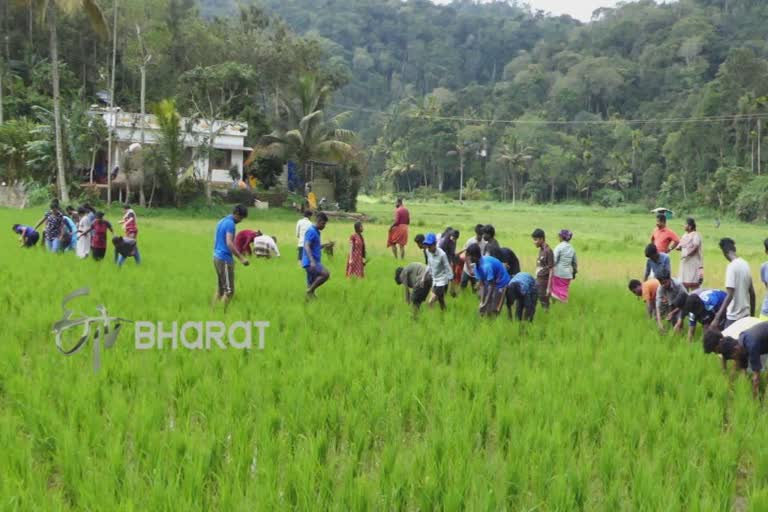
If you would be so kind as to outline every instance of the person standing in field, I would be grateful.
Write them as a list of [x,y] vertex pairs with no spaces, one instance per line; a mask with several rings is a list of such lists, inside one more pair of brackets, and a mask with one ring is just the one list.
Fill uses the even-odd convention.
[[84,207],[80,207],[78,211],[80,219],[78,223],[77,236],[76,253],[78,257],[84,259],[89,256],[91,243],[90,228],[90,218],[87,211]]
[[261,231],[257,230],[256,231],[247,229],[238,231],[235,237],[235,246],[240,254],[249,256],[253,254],[252,245],[256,238],[262,235]]
[[512,306],[516,304],[516,311],[515,315],[518,321],[526,320],[532,322],[534,318],[538,300],[537,281],[531,274],[524,272],[520,272],[511,278],[507,288],[506,297],[508,314],[511,319],[511,312]]
[[95,218],[89,228],[80,236],[89,236],[91,245],[90,252],[94,260],[99,261],[105,257],[107,246],[107,231],[114,233],[112,226],[108,221],[104,220],[104,213],[100,211],[95,213]]
[[474,244],[467,249],[466,254],[469,260],[475,267],[475,274],[477,278],[480,298],[479,312],[481,316],[494,316],[499,313],[504,301],[506,295],[507,287],[511,279],[503,263],[499,260],[491,256],[483,256],[479,245]]
[[726,329],[722,333],[715,329],[710,330],[705,333],[703,341],[705,353],[715,353],[721,355],[722,367],[727,370],[727,360],[733,360],[735,364],[735,370],[752,371],[752,384],[753,396],[756,400],[761,396],[761,376],[765,363],[765,356],[768,352],[768,323],[751,317],[746,317],[736,322]]
[[301,265],[303,257],[304,238],[307,231],[312,225],[311,218],[313,213],[309,210],[305,210],[303,213],[303,217],[297,222],[296,227],[296,235],[298,246],[298,260]]
[[254,238],[252,242],[253,252],[254,256],[258,258],[264,258],[269,259],[273,256],[280,257],[279,249],[277,243],[277,238],[274,236],[270,236],[259,233],[259,235]]
[[236,229],[236,225],[248,216],[248,209],[243,205],[237,205],[234,209],[232,214],[221,219],[216,226],[214,241],[213,262],[217,277],[217,291],[213,302],[223,302],[226,307],[234,295],[235,290],[234,269],[234,258],[238,259],[244,266],[248,266],[249,262],[237,249],[234,242]]
[[327,214],[320,212],[316,216],[316,222],[305,233],[302,263],[306,273],[307,290],[306,295],[307,299],[315,299],[315,290],[327,282],[330,277],[330,273],[321,263],[322,244],[321,239],[321,233],[326,227],[328,220]]
[[578,270],[576,253],[570,242],[573,235],[569,230],[564,229],[559,232],[560,243],[555,248],[553,252],[554,262],[553,274],[550,289],[552,298],[567,304],[569,295],[569,288],[572,280],[576,278]]
[[676,248],[680,240],[677,234],[667,227],[667,219],[665,213],[659,213],[656,218],[656,227],[651,236],[650,240],[657,248],[658,252],[667,254]]
[[400,259],[404,259],[405,247],[408,240],[408,228],[410,221],[409,211],[404,207],[402,198],[398,198],[396,202],[396,208],[394,214],[394,220],[392,225],[389,230],[387,248],[392,247],[393,254],[397,259],[398,255],[397,248],[400,247]]
[[363,278],[367,255],[363,231],[364,230],[362,222],[358,221],[354,224],[354,232],[350,237],[350,251],[347,262],[346,271],[346,276]]
[[[766,262],[761,265],[760,271],[761,281],[766,289],[768,291],[768,262]],[[768,321],[768,292],[767,293],[761,308],[760,319],[763,320]],[[764,245],[765,253],[768,254],[768,239],[764,240]]]
[[673,304],[679,295],[687,295],[686,291],[682,284],[679,280],[671,278],[671,275],[665,271],[661,272],[656,276],[660,284],[657,290],[656,299],[656,319],[658,328],[661,333],[665,331],[664,320],[668,321],[676,326],[679,313],[674,310]]
[[495,229],[493,225],[488,224],[483,227],[483,239],[485,243],[483,250],[483,256],[493,256],[498,258],[498,254],[500,249],[500,245],[496,238],[496,234]]
[[39,239],[39,234],[33,227],[18,224],[14,224],[12,228],[14,233],[19,234],[19,242],[22,247],[29,248],[35,246]]
[[137,266],[141,263],[141,259],[136,240],[132,238],[126,238],[119,236],[115,236],[112,240],[117,258],[116,263],[120,268],[129,257],[133,257]]
[[50,204],[49,210],[45,213],[43,217],[33,229],[37,230],[44,222],[46,226],[44,233],[44,237],[45,245],[48,251],[56,253],[62,251],[61,241],[64,230],[64,224],[63,215],[60,209],[58,200],[53,200]]
[[649,244],[645,249],[644,253],[647,259],[645,272],[643,280],[646,281],[652,277],[656,277],[661,272],[665,272],[671,274],[671,264],[669,256],[664,253],[660,253],[654,244]]
[[629,282],[629,290],[635,295],[641,298],[645,302],[647,311],[649,318],[655,318],[656,310],[656,301],[657,291],[660,284],[657,279],[650,279],[643,282],[634,279]]
[[71,217],[67,215],[63,215],[63,230],[61,240],[62,251],[75,250],[77,242],[77,233],[78,229],[75,220]]
[[417,246],[420,251],[422,251],[424,259],[425,264],[428,264],[427,252],[426,248],[424,244],[425,236],[422,234],[417,234],[414,238],[414,242]]
[[729,262],[726,271],[725,288],[726,286],[727,296],[713,321],[714,325],[719,325],[725,316],[724,324],[726,328],[740,319],[750,316],[754,316],[756,300],[752,279],[750,266],[745,260],[737,256],[735,241],[729,238],[722,238],[719,243],[722,253]]
[[426,301],[432,287],[432,278],[427,265],[419,263],[410,263],[404,268],[399,266],[395,272],[395,281],[398,285],[402,285],[404,289],[406,303],[412,306],[414,315],[418,312],[422,303]]
[[445,302],[445,295],[453,275],[451,266],[447,256],[443,250],[437,247],[436,235],[433,233],[428,233],[425,238],[424,244],[427,249],[427,254],[428,264],[433,281],[432,288],[432,296],[429,301],[429,305],[432,307],[435,301],[439,302],[441,310],[445,311],[446,307]]
[[688,291],[698,289],[703,282],[703,259],[702,238],[696,230],[696,224],[695,219],[688,217],[684,227],[686,234],[681,238],[676,250],[681,251],[681,260],[680,265],[679,278]]
[[126,238],[137,239],[138,230],[137,223],[137,218],[135,212],[129,203],[123,204],[124,214],[120,222],[123,226],[124,232]]
[[[695,335],[697,323],[701,323],[705,330],[711,325],[718,310],[727,296],[727,292],[720,290],[711,290],[699,289],[689,293],[688,295],[680,294],[675,300],[673,307],[679,310],[681,315],[675,328],[676,332],[682,329],[683,320],[687,315],[689,322],[689,326],[687,338],[690,343]],[[723,330],[723,325],[716,325],[715,328],[719,330]]]
[[[452,276],[453,276],[449,285],[450,292],[452,297],[456,296],[455,288],[460,282],[460,273],[457,274],[457,269],[459,259],[456,253],[457,240],[460,235],[459,231],[449,227],[438,240],[437,246],[445,252],[451,266]],[[462,272],[459,267],[458,272]]]
[[551,282],[553,274],[554,262],[554,254],[552,250],[546,242],[545,232],[541,229],[537,229],[531,234],[535,247],[539,249],[536,265],[536,270],[537,288],[539,299],[543,309],[547,311],[549,307],[549,296],[551,292]]

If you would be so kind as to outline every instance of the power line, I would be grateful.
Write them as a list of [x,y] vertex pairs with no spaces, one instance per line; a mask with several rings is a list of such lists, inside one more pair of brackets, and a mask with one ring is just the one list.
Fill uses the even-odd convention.
[[[768,113],[761,114],[738,114],[714,116],[637,119],[584,120],[558,121],[524,119],[510,120],[487,119],[459,116],[441,116],[422,114],[402,114],[412,119],[455,121],[468,123],[485,124],[537,125],[565,126],[572,125],[601,125],[630,124],[683,124],[706,123],[721,123],[725,121],[733,121],[759,119],[768,119]],[[396,114],[379,110],[356,106],[337,104],[334,107],[350,110],[365,112],[392,117]]]

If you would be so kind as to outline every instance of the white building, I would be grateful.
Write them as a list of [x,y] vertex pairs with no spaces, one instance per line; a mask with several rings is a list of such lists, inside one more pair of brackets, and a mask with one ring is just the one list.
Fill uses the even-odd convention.
[[[194,158],[195,174],[202,179],[207,178],[209,160],[207,156],[198,155],[196,150],[205,144],[211,133],[214,133],[213,152],[211,162],[213,167],[212,182],[231,183],[230,168],[235,167],[242,179],[243,173],[243,163],[252,148],[243,146],[247,135],[247,125],[243,123],[217,120],[213,122],[213,131],[208,120],[195,121],[191,126],[188,118],[182,118],[182,130],[185,134],[185,146]],[[93,114],[102,116],[108,128],[113,129],[113,167],[122,161],[121,157],[130,145],[141,142],[142,116],[136,113],[126,113],[115,107],[115,116],[106,108],[91,108]],[[144,117],[144,139],[146,145],[154,144],[158,140],[160,128],[155,115],[147,114]]]

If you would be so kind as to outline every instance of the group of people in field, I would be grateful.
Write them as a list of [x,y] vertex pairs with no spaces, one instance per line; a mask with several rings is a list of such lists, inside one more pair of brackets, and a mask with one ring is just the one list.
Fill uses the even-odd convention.
[[[749,263],[738,255],[735,240],[723,237],[719,242],[719,247],[727,262],[725,281],[722,289],[704,287],[704,273],[702,241],[694,218],[687,218],[684,225],[685,235],[681,237],[667,227],[667,214],[659,212],[654,231],[644,252],[646,262],[643,280],[632,279],[629,283],[629,290],[645,302],[647,314],[654,320],[659,331],[663,332],[670,328],[675,332],[682,332],[687,321],[687,340],[693,342],[698,324],[703,327],[702,343],[705,352],[718,354],[725,370],[730,359],[734,361],[734,369],[752,373],[753,392],[756,398],[761,394],[761,373],[765,367],[768,354],[768,295],[758,312],[756,308],[756,295]],[[672,277],[671,255],[674,250],[680,253],[678,277]],[[760,278],[764,286],[768,287],[768,261],[760,267]],[[763,243],[763,248],[768,255],[768,238]]]
[[[40,242],[42,247],[52,253],[74,252],[80,260],[90,257],[98,261],[104,259],[107,251],[107,232],[114,233],[111,223],[104,218],[104,213],[96,210],[87,202],[77,208],[70,206],[62,208],[58,200],[53,200],[48,210],[36,225],[13,224],[12,228],[14,233],[19,236],[19,245],[28,249],[35,246]],[[138,228],[136,214],[129,204],[123,204],[124,215],[120,221],[124,231],[124,236],[113,236],[111,240],[115,253],[115,261],[120,267],[129,258],[133,258],[138,265],[141,259],[137,244]],[[42,240],[38,229],[44,225]]]
[[[559,243],[554,250],[547,244],[545,231],[536,229],[531,236],[538,253],[535,274],[522,271],[519,259],[511,248],[503,247],[496,238],[496,230],[492,224],[477,224],[459,251],[460,232],[449,226],[440,235],[433,232],[415,235],[414,242],[423,253],[424,263],[414,262],[395,270],[395,284],[403,287],[405,300],[417,312],[424,303],[431,307],[437,302],[442,310],[446,310],[446,295],[456,296],[458,291],[469,287],[478,295],[480,316],[494,316],[500,313],[505,304],[510,319],[514,316],[519,320],[533,321],[538,303],[545,309],[549,308],[551,297],[564,303],[568,301],[570,283],[576,276],[578,270],[575,250],[571,244],[572,233],[565,229],[559,232]],[[410,216],[401,199],[397,199],[393,223],[389,230],[387,243],[396,258],[404,259],[410,221]]]

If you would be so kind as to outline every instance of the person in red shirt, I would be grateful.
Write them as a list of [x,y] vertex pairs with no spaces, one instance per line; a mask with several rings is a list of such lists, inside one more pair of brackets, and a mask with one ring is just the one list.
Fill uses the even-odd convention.
[[104,213],[99,211],[95,215],[95,219],[90,228],[81,235],[84,236],[91,232],[93,233],[91,237],[91,253],[94,260],[99,260],[103,259],[106,253],[107,243],[107,231],[114,233],[112,226],[108,221],[104,220]]
[[129,204],[123,204],[124,216],[120,222],[123,226],[125,234],[125,237],[133,239],[137,238],[138,231],[136,214]]
[[252,245],[255,238],[262,235],[261,231],[245,230],[241,230],[236,234],[234,242],[238,252],[244,255],[253,255]]
[[656,247],[659,253],[669,253],[676,248],[679,243],[680,239],[678,235],[667,227],[667,220],[665,214],[659,213],[657,216],[656,229],[652,232],[651,241]]
[[410,223],[409,211],[403,205],[402,199],[398,198],[396,202],[396,207],[394,215],[394,221],[389,230],[388,236],[387,247],[392,247],[393,254],[397,259],[398,255],[397,247],[400,246],[400,258],[404,260],[405,246],[408,241],[408,226]]

